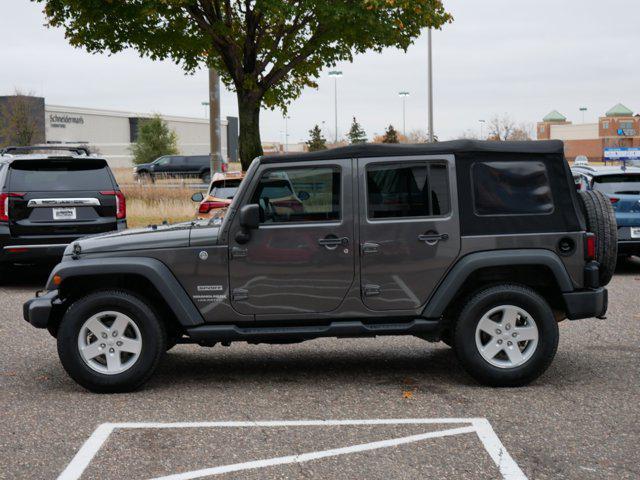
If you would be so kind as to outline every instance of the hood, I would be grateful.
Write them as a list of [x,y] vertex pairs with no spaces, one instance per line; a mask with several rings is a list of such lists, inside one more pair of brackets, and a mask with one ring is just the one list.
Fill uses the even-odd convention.
[[154,225],[147,227],[85,237],[71,243],[65,251],[65,255],[71,255],[80,248],[80,254],[159,249],[189,247],[190,230],[194,225],[193,221],[169,225]]

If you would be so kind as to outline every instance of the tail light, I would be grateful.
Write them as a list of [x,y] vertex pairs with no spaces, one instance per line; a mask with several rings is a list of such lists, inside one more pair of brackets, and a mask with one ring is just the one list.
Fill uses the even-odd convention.
[[615,197],[609,197],[611,203],[614,204],[618,202],[619,202],[620,199]]
[[218,202],[213,201],[209,202],[202,202],[199,206],[199,213],[201,213],[205,214],[210,212],[211,210],[219,208],[224,208],[228,206],[228,204],[224,202]]
[[120,191],[101,191],[100,194],[105,195],[111,195],[115,196],[116,204],[116,219],[126,219],[126,200],[124,194]]
[[228,171],[228,164],[224,162],[221,165],[221,171],[224,173]]
[[22,193],[0,193],[0,222],[9,222],[9,197],[22,197],[26,194]]
[[587,233],[585,237],[585,258],[587,261],[594,260],[596,256],[596,238],[595,234],[591,233]]

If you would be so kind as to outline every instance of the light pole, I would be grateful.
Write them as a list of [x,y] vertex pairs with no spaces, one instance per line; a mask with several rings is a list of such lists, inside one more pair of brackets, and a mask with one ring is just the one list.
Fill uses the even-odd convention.
[[337,145],[338,139],[338,114],[337,107],[338,109],[337,94],[337,79],[343,75],[342,71],[337,70],[333,70],[328,73],[329,76],[334,78],[334,108],[335,120],[334,124],[335,130],[335,142]]
[[480,126],[480,139],[482,140],[486,139],[484,137],[484,124],[487,122],[483,119],[481,119],[479,120]]
[[220,172],[222,168],[221,119],[220,104],[220,83],[219,76],[216,69],[209,67],[209,113],[210,135],[210,153],[211,157],[210,166],[210,176],[212,177],[214,173]]
[[208,118],[209,102],[205,101],[204,101],[200,104],[204,107],[205,113],[205,119]]
[[284,152],[288,152],[288,120],[291,117],[285,114],[284,117]]
[[403,135],[406,140],[406,98],[411,94],[407,91],[402,91],[398,94],[402,99],[402,103],[403,125]]
[[428,30],[428,99],[429,103],[428,110],[428,133],[429,143],[434,143],[433,107],[433,86],[432,63],[432,32],[430,27]]
[[585,121],[585,112],[587,111],[587,107],[581,107],[580,106],[579,111],[582,112],[582,122],[584,125]]

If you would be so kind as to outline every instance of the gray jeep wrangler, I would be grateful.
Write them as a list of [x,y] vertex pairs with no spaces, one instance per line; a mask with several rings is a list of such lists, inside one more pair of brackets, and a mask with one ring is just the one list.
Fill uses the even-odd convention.
[[477,381],[490,386],[520,386],[532,381],[547,369],[558,347],[558,321],[605,316],[608,284],[615,264],[615,219],[609,202],[594,191],[578,195],[560,142],[491,142],[459,141],[422,145],[359,145],[307,154],[268,156],[255,159],[223,220],[157,226],[83,238],[71,244],[49,277],[45,290],[24,305],[24,318],[35,327],[47,329],[56,338],[61,363],[73,380],[96,393],[134,390],[150,378],[166,350],[178,343],[196,343],[205,347],[239,341],[277,344],[299,342],[320,337],[370,337],[388,335],[411,335],[430,341],[442,341],[454,348],[461,364]]

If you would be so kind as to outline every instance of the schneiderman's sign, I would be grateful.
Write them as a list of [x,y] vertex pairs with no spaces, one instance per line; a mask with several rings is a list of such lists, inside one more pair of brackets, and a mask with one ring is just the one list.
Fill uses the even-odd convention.
[[49,123],[52,128],[65,128],[69,124],[84,125],[84,120],[83,116],[78,116],[62,114],[49,114]]

